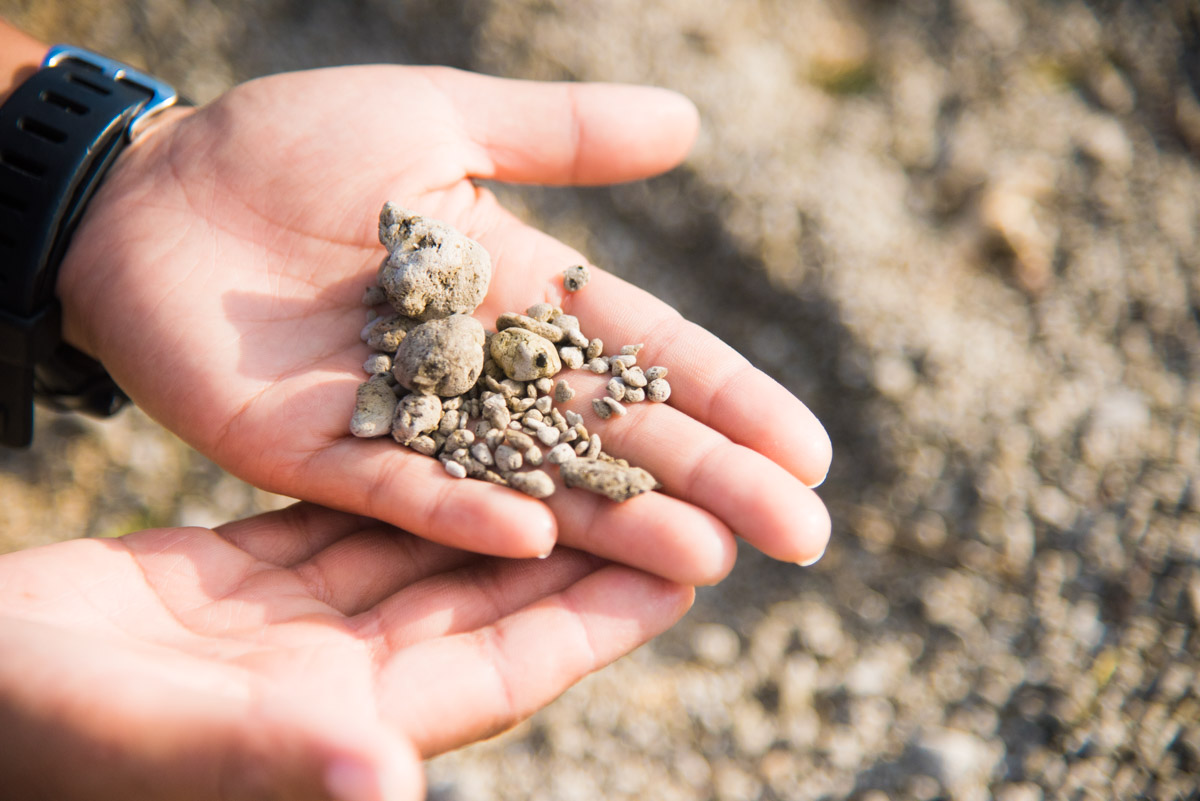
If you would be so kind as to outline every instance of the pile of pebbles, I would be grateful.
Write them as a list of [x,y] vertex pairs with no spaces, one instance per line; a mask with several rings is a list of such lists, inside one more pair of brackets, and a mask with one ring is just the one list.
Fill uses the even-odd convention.
[[[483,300],[491,277],[490,257],[484,247],[443,223],[420,216],[389,201],[380,212],[379,239],[388,252],[378,271],[378,284],[365,289],[363,303],[371,308],[360,338],[375,351],[362,365],[370,378],[358,386],[350,432],[365,439],[390,435],[395,441],[419,453],[440,460],[450,477],[479,479],[508,486],[539,499],[553,495],[557,485],[543,465],[556,465],[563,482],[621,502],[660,486],[649,472],[604,452],[599,434],[589,431],[581,413],[558,409],[577,394],[561,373],[565,368],[612,375],[602,397],[592,399],[592,410],[599,420],[625,416],[627,403],[667,401],[671,391],[665,366],[642,367],[637,364],[642,344],[626,345],[606,357],[602,340],[583,335],[578,319],[550,303],[536,303],[521,313],[501,313],[492,333],[471,316]],[[563,271],[564,288],[570,293],[582,290],[590,275],[585,265],[574,265]]]

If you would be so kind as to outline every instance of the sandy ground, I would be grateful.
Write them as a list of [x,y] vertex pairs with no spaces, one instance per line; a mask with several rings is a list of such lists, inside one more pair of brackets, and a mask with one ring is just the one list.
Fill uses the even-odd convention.
[[[429,763],[431,799],[891,799],[1194,798],[1200,791],[1200,176],[1200,14],[1193,3],[1048,0],[787,1],[476,0],[468,3],[145,0],[139,3],[0,0],[0,12],[45,38],[90,46],[148,67],[203,102],[231,84],[268,72],[350,62],[442,63],[506,76],[653,83],[684,91],[701,107],[705,132],[685,168],[645,184],[586,190],[497,189],[512,209],[711,328],[810,404],[828,424],[837,455],[823,494],[834,515],[834,540],[814,569],[775,564],[747,551],[727,583],[701,592],[694,612],[666,636],[587,680],[513,732]],[[103,423],[42,414],[33,452],[0,454],[0,550],[75,536],[105,536],[152,524],[212,523],[285,502],[236,482],[135,411]]]

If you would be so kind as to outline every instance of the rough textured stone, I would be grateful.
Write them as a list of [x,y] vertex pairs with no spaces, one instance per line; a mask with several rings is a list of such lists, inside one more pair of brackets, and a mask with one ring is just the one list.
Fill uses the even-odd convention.
[[357,389],[355,409],[350,422],[350,430],[354,436],[366,438],[382,436],[390,432],[394,413],[398,402],[392,387],[383,376],[377,376],[359,385]]
[[614,501],[621,502],[656,488],[658,484],[652,475],[644,469],[635,467],[624,467],[615,462],[608,462],[593,458],[580,457],[560,464],[560,470],[564,483],[568,487],[579,487],[607,497]]
[[482,325],[473,318],[463,315],[455,315],[444,319],[431,320],[412,329],[402,342],[395,356],[393,374],[401,385],[415,392],[445,396],[456,396],[466,392],[475,384],[483,368],[485,335]]
[[379,240],[390,252],[378,271],[378,281],[392,307],[401,314],[421,320],[441,318],[456,314],[469,314],[477,308],[485,296],[491,277],[491,257],[481,245],[443,223],[423,217],[389,202],[380,213]]
[[490,353],[493,359],[501,368],[509,378],[519,381],[531,381],[544,377],[550,377],[558,373],[562,368],[562,363],[557,350],[552,342],[524,328],[509,328],[490,337]]

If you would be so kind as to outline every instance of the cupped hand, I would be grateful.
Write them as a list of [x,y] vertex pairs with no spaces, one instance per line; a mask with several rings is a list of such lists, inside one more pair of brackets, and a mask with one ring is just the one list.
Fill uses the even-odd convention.
[[[229,471],[265,489],[380,519],[445,544],[497,555],[528,556],[548,552],[556,541],[687,583],[712,583],[733,565],[735,532],[776,559],[804,562],[820,554],[829,535],[828,514],[811,489],[829,468],[830,443],[818,421],[799,401],[728,347],[643,291],[597,269],[583,292],[564,294],[560,272],[583,257],[506,213],[473,179],[586,185],[635,179],[663,171],[683,159],[696,133],[696,111],[685,99],[666,91],[629,86],[517,82],[443,69],[374,66],[295,73],[249,82],[200,109],[174,111],[126,152],[92,204],[68,254],[59,283],[68,339],[99,358],[138,405]],[[348,424],[367,349],[357,337],[365,319],[360,297],[385,253],[376,238],[376,215],[386,199],[447,222],[484,244],[494,259],[490,294],[475,315],[490,329],[497,315],[549,300],[580,319],[583,332],[615,347],[645,342],[640,362],[667,366],[674,394],[668,404],[639,404],[624,418],[586,423],[601,434],[607,451],[652,471],[664,488],[619,505],[579,490],[557,493],[544,505],[507,488],[448,478],[438,463],[385,440],[363,441],[349,436]]]
[[563,547],[545,560],[507,560],[448,548],[368,519],[301,504],[212,530],[193,528],[149,530],[116,539],[77,540],[0,557],[0,774],[13,798],[118,799],[152,797],[166,801],[219,798],[374,801],[421,798],[418,759],[501,731],[544,705],[584,675],[634,648],[679,620],[692,601],[691,589]]

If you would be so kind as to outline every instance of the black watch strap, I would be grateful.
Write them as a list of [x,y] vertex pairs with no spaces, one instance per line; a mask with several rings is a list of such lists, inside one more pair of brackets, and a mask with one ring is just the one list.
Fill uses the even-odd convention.
[[63,255],[86,206],[107,171],[147,114],[175,102],[174,90],[117,62],[75,48],[57,47],[51,50],[42,69],[18,86],[0,108],[0,431],[2,444],[22,448],[31,442],[34,396],[59,406],[103,415],[114,413],[127,399],[99,363],[61,341],[61,311],[55,295],[55,286]]

